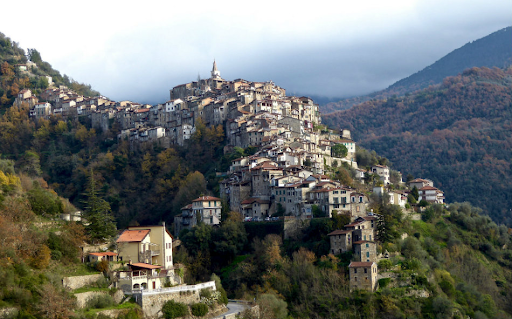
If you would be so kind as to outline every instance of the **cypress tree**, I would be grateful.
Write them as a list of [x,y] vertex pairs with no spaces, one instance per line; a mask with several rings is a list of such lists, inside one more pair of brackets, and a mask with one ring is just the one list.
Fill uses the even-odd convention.
[[89,236],[93,242],[96,242],[114,237],[116,233],[116,227],[109,203],[99,196],[98,186],[92,170],[91,171],[85,196],[87,198],[84,202],[85,205],[84,216],[87,222],[85,224],[85,228]]

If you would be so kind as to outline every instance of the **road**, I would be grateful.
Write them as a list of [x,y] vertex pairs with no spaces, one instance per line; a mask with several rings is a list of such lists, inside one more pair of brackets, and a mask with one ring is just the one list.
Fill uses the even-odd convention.
[[227,303],[228,311],[219,316],[218,316],[213,319],[221,319],[228,315],[235,314],[236,314],[243,311],[249,307],[245,304],[238,303],[232,302]]

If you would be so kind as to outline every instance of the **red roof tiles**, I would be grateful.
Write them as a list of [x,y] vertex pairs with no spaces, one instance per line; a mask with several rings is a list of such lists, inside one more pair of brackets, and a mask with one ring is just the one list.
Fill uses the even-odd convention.
[[149,234],[150,230],[148,229],[142,229],[140,230],[125,230],[117,240],[116,242],[139,242],[141,241]]

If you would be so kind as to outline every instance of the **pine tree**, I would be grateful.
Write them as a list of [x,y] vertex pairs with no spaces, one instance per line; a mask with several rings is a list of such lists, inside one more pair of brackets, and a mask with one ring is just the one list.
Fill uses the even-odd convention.
[[98,186],[92,170],[91,171],[87,189],[85,195],[88,198],[84,201],[85,207],[84,216],[87,221],[85,228],[92,241],[95,242],[111,238],[116,235],[116,227],[109,203],[100,197],[99,198]]

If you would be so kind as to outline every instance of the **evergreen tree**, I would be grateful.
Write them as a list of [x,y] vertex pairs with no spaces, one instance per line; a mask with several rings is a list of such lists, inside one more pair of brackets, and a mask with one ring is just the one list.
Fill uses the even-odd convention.
[[87,221],[85,228],[89,236],[93,242],[99,241],[113,237],[116,233],[116,227],[111,209],[110,204],[99,196],[98,187],[92,169],[91,171],[85,196],[88,198],[84,201],[85,207],[84,216]]

